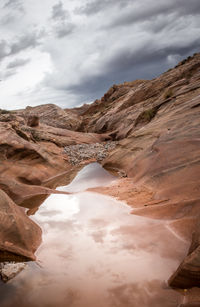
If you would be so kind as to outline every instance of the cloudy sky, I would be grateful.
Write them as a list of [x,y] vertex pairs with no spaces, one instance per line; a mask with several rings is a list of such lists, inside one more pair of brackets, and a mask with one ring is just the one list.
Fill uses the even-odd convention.
[[200,0],[86,0],[0,0],[0,108],[9,109],[23,108],[28,105],[32,106],[47,103],[54,103],[62,107],[72,107],[100,98],[112,84],[137,79],[150,79],[160,74],[187,56],[200,51]]

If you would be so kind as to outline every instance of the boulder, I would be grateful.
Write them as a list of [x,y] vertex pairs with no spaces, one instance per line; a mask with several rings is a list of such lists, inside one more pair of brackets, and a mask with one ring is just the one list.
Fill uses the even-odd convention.
[[35,127],[39,126],[39,116],[35,115],[29,115],[27,121],[27,125],[31,127]]

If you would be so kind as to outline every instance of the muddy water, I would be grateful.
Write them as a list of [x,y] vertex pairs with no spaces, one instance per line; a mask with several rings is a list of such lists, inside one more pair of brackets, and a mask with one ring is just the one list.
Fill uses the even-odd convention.
[[115,179],[105,171],[97,164],[91,164],[83,169],[77,176],[71,184],[59,189],[77,193],[70,195],[51,195],[43,204],[33,218],[43,230],[43,242],[37,253],[38,263],[30,263],[24,271],[8,283],[0,286],[0,307],[7,307],[15,306],[24,307],[134,307],[161,307],[177,306],[179,301],[179,294],[167,288],[165,283],[171,273],[175,270],[188,249],[188,243],[171,231],[169,226],[162,221],[154,220],[132,215],[128,206],[109,197],[89,192],[83,192],[87,188],[110,183]]

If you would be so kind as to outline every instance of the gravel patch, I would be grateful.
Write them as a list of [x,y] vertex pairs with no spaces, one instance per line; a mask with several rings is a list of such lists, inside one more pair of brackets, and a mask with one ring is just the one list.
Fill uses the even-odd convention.
[[27,264],[25,263],[6,262],[5,262],[4,263],[0,263],[0,276],[3,282],[7,282],[12,279],[17,275],[23,270],[26,268]]
[[81,161],[88,160],[94,158],[99,162],[100,162],[107,157],[109,151],[113,150],[116,146],[119,143],[115,141],[111,141],[107,142],[100,143],[86,144],[82,144],[66,146],[64,149],[64,151],[67,155],[70,163],[73,165],[79,164]]

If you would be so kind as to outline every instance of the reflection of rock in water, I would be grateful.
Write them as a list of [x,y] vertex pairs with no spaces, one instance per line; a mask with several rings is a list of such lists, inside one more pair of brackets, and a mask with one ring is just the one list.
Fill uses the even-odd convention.
[[199,307],[200,305],[200,299],[199,301],[200,293],[200,288],[194,287],[196,288],[186,289],[184,291],[184,296],[182,304],[181,303],[180,307]]
[[7,282],[12,279],[17,275],[23,270],[24,270],[27,265],[26,263],[22,263],[8,262],[3,262],[5,263],[0,263],[0,274],[2,281],[6,283]]

